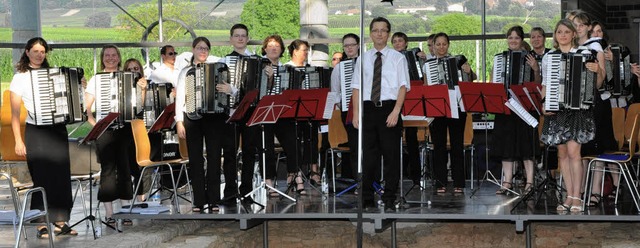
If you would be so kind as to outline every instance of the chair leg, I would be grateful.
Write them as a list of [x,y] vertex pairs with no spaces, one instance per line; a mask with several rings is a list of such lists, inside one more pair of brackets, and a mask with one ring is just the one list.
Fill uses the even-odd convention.
[[333,191],[334,195],[336,191],[336,175],[335,171],[336,171],[335,159],[335,155],[333,150],[331,150],[331,154],[332,172],[332,177]]
[[180,213],[180,211],[177,194],[176,184],[175,177],[174,179],[172,168],[170,164],[165,164],[168,168],[171,177],[173,190],[174,193],[172,197],[173,198],[172,201],[176,209],[176,213]]
[[[142,181],[142,176],[147,169],[151,167],[158,167],[156,166],[144,166],[140,172],[141,178],[137,183],[135,188],[134,189],[134,195],[139,189],[143,180]],[[136,200],[136,199],[135,195],[132,200],[129,209],[129,213],[131,213]],[[152,181],[152,185],[155,181],[155,177]],[[157,173],[156,171],[153,176],[154,176],[154,178]],[[151,196],[150,194],[149,197]],[[152,188],[154,187],[150,187]],[[147,198],[148,200],[148,197]]]
[[[638,211],[640,212],[640,208],[639,199],[640,195],[636,187],[634,187],[635,183],[634,183],[632,178],[631,171],[630,172],[628,166],[625,162],[624,164],[618,164],[622,173],[625,178],[626,183],[628,187],[633,200],[637,210]],[[618,190],[617,194],[620,191]],[[617,186],[620,187],[620,185]],[[617,198],[616,201],[617,203]]]

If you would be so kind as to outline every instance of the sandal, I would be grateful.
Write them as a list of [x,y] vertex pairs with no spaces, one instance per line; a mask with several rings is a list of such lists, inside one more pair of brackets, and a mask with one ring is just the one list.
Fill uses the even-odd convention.
[[48,229],[47,227],[43,227],[39,229],[37,229],[37,238],[42,239],[47,239],[49,238],[49,234]]
[[446,187],[440,187],[436,189],[436,193],[441,194],[446,193]]
[[321,181],[321,175],[316,172],[312,171],[311,171],[308,176],[310,184],[314,186],[316,186],[320,185]]
[[[496,194],[499,195],[505,195],[509,194],[511,189],[513,189],[512,183],[510,182],[503,182],[501,188],[496,191]],[[507,185],[510,187],[505,187],[505,185]]]
[[577,205],[572,205],[570,208],[570,212],[581,212],[583,211],[582,204],[583,200],[577,197],[573,196],[566,196],[571,199],[580,201],[581,203]]
[[464,193],[464,189],[460,187],[454,187],[453,193],[456,194],[462,194]]
[[618,191],[618,187],[617,186],[613,186],[612,189],[611,194],[610,192],[607,196],[607,198],[611,199],[615,199],[616,195]]
[[192,208],[192,212],[197,213],[201,212],[203,207],[204,206],[195,206],[193,207]]
[[296,187],[296,191],[301,195],[306,195],[307,193],[305,190],[304,181],[301,175],[299,174],[295,177],[295,181],[297,185]]
[[[267,190],[267,195],[270,197],[275,197],[279,196],[278,192],[268,187],[267,186],[268,192]],[[265,182],[265,184],[271,187],[273,187],[273,181],[270,179],[266,179]]]
[[587,207],[595,207],[599,206],[600,203],[602,199],[602,196],[599,194],[591,194],[590,199],[587,205]]
[[524,189],[523,193],[521,194],[525,195],[529,193],[533,190],[533,184],[531,183],[526,183]]
[[564,203],[560,203],[557,207],[556,210],[558,211],[565,212],[570,210],[571,206],[565,205]]
[[126,226],[132,226],[133,224],[132,220],[130,219],[123,219],[123,225]]
[[78,234],[78,232],[70,228],[68,224],[66,223],[65,223],[62,225],[54,224],[54,233],[57,235],[64,235],[77,236]]
[[116,224],[116,220],[114,218],[110,217],[105,217],[105,222],[107,225],[111,225],[112,226]]
[[220,210],[219,206],[216,204],[211,204],[213,205],[209,205],[208,208],[210,213],[217,212],[221,211]]

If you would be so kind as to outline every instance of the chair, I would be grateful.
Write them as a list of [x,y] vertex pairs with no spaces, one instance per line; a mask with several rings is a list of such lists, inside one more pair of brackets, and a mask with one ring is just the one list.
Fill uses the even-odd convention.
[[[144,121],[140,119],[130,121],[136,150],[136,160],[139,166],[143,168],[140,174],[143,175],[145,171],[151,168],[160,168],[163,166],[167,167],[168,171],[172,171],[171,164],[180,163],[181,159],[168,160],[164,161],[151,161],[150,158],[151,151],[149,139]],[[173,194],[172,200],[179,214],[180,211],[177,199],[177,194]],[[170,172],[173,192],[176,192],[176,187],[173,173]],[[139,180],[133,192],[138,192],[141,185],[142,180]],[[131,213],[137,197],[134,197],[130,206],[130,211]],[[154,178],[157,174],[157,170],[154,174]]]
[[466,154],[468,150],[470,153],[470,158],[471,184],[472,189],[473,187],[473,183],[474,177],[473,175],[475,163],[474,165],[474,159],[475,147],[473,143],[474,134],[473,125],[473,119],[472,114],[467,114],[465,125],[463,143],[464,146],[463,153],[465,164],[466,166]]
[[[5,90],[3,93],[3,99],[0,111],[0,163],[4,166],[8,166],[8,173],[12,170],[13,165],[21,164],[26,166],[26,157],[15,155],[15,145],[14,134],[11,125],[11,117],[10,94],[10,90]],[[20,117],[21,129],[21,135],[24,141],[26,121],[26,109],[21,105]],[[31,184],[23,186],[30,187],[33,185]]]
[[[633,116],[633,123],[630,134],[629,143],[629,152],[618,152],[602,154],[596,157],[588,157],[590,160],[587,173],[587,179],[585,182],[585,191],[583,202],[583,209],[590,204],[592,183],[593,172],[597,171],[619,173],[627,185],[637,210],[640,211],[640,194],[635,186],[634,180],[629,167],[637,145],[640,128],[640,115],[637,114]],[[595,166],[595,162],[603,162],[617,165],[619,172],[612,170],[607,167],[598,168]],[[618,192],[616,192],[615,203],[616,205],[618,201]]]
[[[14,207],[14,210],[6,210],[0,211],[0,223],[12,224],[14,228],[14,232],[17,231],[15,235],[15,248],[19,247],[22,235],[26,239],[26,235],[24,225],[45,225],[50,230],[49,235],[49,247],[53,247],[53,226],[49,224],[48,209],[46,198],[46,192],[42,187],[38,187],[27,190],[21,204],[17,191],[14,187],[11,177],[8,173],[0,173],[0,180],[7,180],[8,188],[10,192]],[[38,209],[27,210],[28,201],[35,192],[40,192],[43,199],[44,206],[44,210],[36,210]],[[45,217],[45,223],[31,223],[32,220],[36,220],[42,217]]]
[[348,135],[343,123],[340,110],[336,109],[333,111],[332,118],[328,122],[328,138],[330,146],[327,150],[325,154],[325,164],[328,160],[327,156],[331,155],[332,171],[332,175],[333,193],[335,193],[336,187],[336,177],[335,172],[336,168],[335,161],[335,154],[340,153],[347,153],[351,152],[349,147],[341,147],[338,145],[348,142]]
[[618,150],[622,149],[622,148],[624,144],[625,136],[624,138],[625,130],[625,109],[623,108],[612,108],[612,122],[614,134],[614,136],[618,144]]
[[[83,183],[91,184],[92,183],[100,178],[100,165],[98,164],[96,156],[93,155],[94,151],[90,147],[78,145],[78,140],[69,138],[70,166],[71,175],[70,180],[76,185],[74,189],[72,189],[73,193],[73,203],[79,194],[80,196],[85,217],[89,216],[88,211],[91,209],[87,209],[85,197],[83,193],[87,187],[91,187],[91,185],[83,186]],[[90,221],[88,218],[86,221],[86,226],[89,227]]]

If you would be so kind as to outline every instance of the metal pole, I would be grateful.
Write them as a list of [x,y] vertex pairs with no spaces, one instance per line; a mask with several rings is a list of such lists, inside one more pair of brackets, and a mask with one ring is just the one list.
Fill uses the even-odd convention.
[[158,25],[159,31],[159,42],[163,42],[163,13],[162,0],[158,0],[158,15],[159,21]]
[[[362,177],[363,173],[362,168],[362,160],[363,156],[362,147],[362,106],[363,102],[362,91],[361,89],[359,92],[359,102],[358,121],[359,125],[358,132],[358,147],[357,156],[358,168],[357,183],[359,184],[358,191],[358,204],[357,227],[357,248],[363,248],[363,197],[363,190]],[[364,20],[365,0],[360,0],[360,32],[361,44],[359,48],[359,55],[362,56],[364,55],[365,40],[364,33]],[[362,89],[363,70],[364,64],[360,58],[360,75],[355,75],[361,77],[360,83]]]

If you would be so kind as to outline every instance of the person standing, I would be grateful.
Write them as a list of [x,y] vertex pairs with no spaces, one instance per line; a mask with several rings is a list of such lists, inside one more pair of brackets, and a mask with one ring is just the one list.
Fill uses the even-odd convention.
[[[405,56],[387,46],[391,25],[387,19],[382,17],[375,17],[370,24],[370,37],[373,42],[373,48],[365,53],[356,63],[354,75],[360,75],[360,63],[363,63],[363,78],[355,76],[352,86],[353,94],[352,98],[354,111],[352,122],[355,128],[362,128],[363,170],[363,207],[370,207],[374,205],[374,193],[372,185],[375,177],[375,170],[380,168],[380,161],[384,160],[385,189],[382,198],[386,209],[395,210],[395,202],[399,179],[399,168],[401,148],[402,123],[400,121],[400,114],[406,93],[410,88],[408,68]],[[359,122],[359,110],[362,106],[362,123]],[[360,96],[364,102],[360,105]]]
[[[67,130],[65,124],[37,125],[34,118],[36,109],[32,90],[30,69],[48,68],[47,54],[51,49],[43,38],[37,37],[28,40],[20,59],[16,66],[17,73],[13,77],[10,85],[11,127],[14,135],[16,155],[26,157],[27,164],[34,187],[43,187],[47,196],[46,201],[48,208],[49,221],[53,222],[57,233],[72,235],[78,234],[75,230],[71,230],[68,225],[73,204],[72,199],[70,177],[70,162]],[[31,200],[31,209],[44,210],[44,204],[40,192],[35,192]],[[21,135],[20,111],[22,103],[27,111],[24,141]],[[37,226],[37,238],[49,238],[50,232],[47,226]]]

